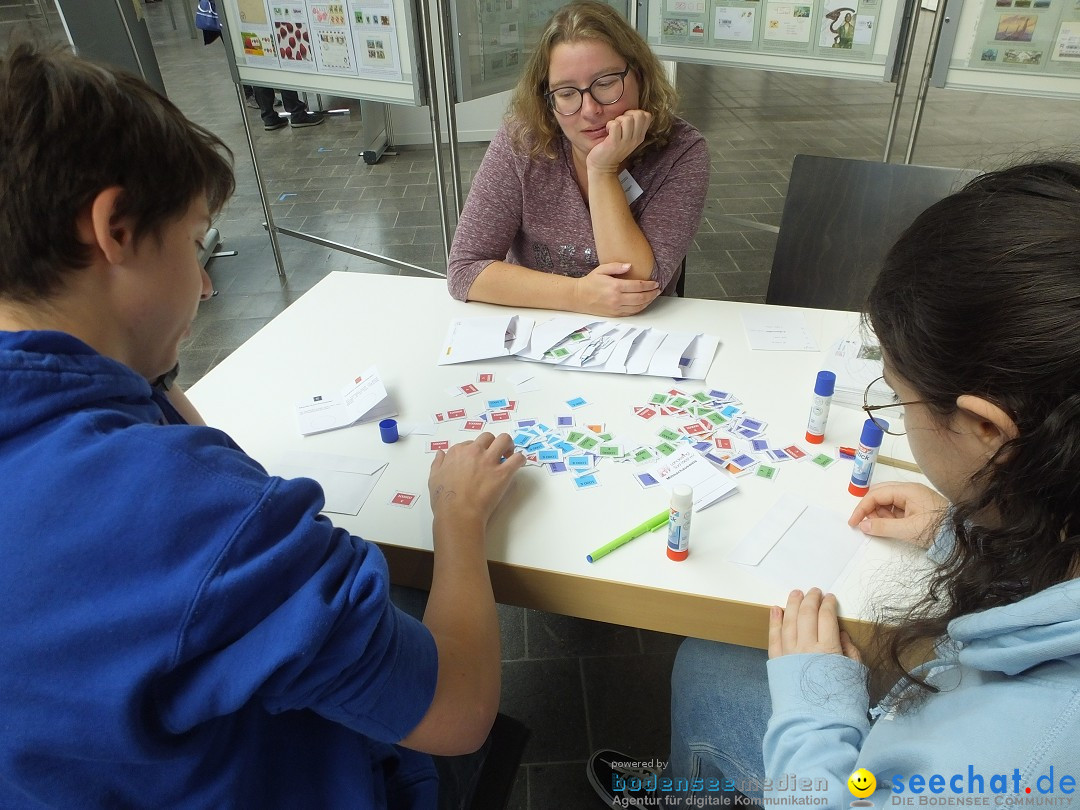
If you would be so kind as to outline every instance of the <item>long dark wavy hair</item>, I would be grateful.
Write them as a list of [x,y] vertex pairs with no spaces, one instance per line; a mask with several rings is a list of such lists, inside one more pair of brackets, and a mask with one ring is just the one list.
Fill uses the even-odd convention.
[[941,425],[947,425],[961,394],[981,396],[1007,412],[1019,430],[972,478],[969,494],[943,518],[956,537],[950,554],[931,575],[927,594],[913,607],[891,617],[896,622],[881,636],[871,690],[877,697],[898,680],[904,693],[916,699],[936,690],[907,666],[932,642],[945,634],[951,619],[1015,602],[1080,574],[1080,284],[1080,164],[1062,160],[1025,164],[980,176],[918,217],[890,251],[869,298],[865,317],[878,337],[891,368],[917,391]]

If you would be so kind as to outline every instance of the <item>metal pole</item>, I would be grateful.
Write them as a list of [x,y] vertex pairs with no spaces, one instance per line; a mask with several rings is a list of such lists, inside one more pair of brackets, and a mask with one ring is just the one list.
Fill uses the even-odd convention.
[[358,248],[321,237],[284,227],[275,227],[278,233],[296,238],[353,255],[382,263],[401,269],[445,278],[445,273],[430,269]]
[[147,81],[147,75],[140,56],[138,49],[135,44],[133,36],[122,6],[120,0],[116,0],[115,4],[121,21],[123,25],[132,54],[138,67],[140,76]]
[[907,27],[907,38],[900,49],[901,55],[900,69],[895,88],[894,97],[885,139],[883,162],[889,162],[892,146],[898,125],[900,110],[908,76],[914,46],[921,0],[908,0],[905,9],[905,14],[909,15],[910,23]]
[[434,60],[434,48],[431,40],[432,32],[428,0],[419,0],[418,4],[420,11],[420,32],[423,40],[425,68],[424,72],[426,80],[434,154],[434,162],[436,174],[444,245],[444,254],[448,263],[451,242],[447,219],[447,202],[444,187],[444,176],[441,152],[441,128],[439,120],[438,100]]
[[905,165],[911,163],[922,115],[923,109],[931,78],[932,68],[943,25],[946,18],[947,0],[939,0],[938,8],[935,12],[935,16],[915,106],[915,111],[904,161]]
[[247,142],[254,169],[255,177],[270,239],[278,275],[281,280],[285,280],[286,276],[279,244],[270,206],[266,194],[265,187],[254,145],[250,126],[246,112],[245,100],[241,84],[236,82],[235,87]]
[[444,0],[435,0],[437,9],[438,32],[443,45],[442,54],[442,77],[444,101],[446,106],[448,127],[448,139],[451,169],[451,176],[455,207],[455,223],[460,214],[463,204],[463,199],[458,147],[458,132],[456,116],[456,97],[451,68],[454,50],[446,32],[451,31],[448,19],[448,7]]
[[392,125],[392,118],[390,110],[390,105],[386,104],[383,108],[384,126],[386,150],[390,150],[394,149]]

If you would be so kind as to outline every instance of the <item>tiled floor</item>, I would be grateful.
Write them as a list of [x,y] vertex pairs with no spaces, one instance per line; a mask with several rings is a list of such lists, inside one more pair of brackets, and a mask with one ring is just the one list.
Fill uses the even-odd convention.
[[[678,71],[685,116],[706,134],[714,161],[705,217],[688,258],[688,296],[763,301],[791,162],[796,152],[880,159],[893,92],[891,85],[682,64]],[[505,711],[525,721],[534,732],[512,798],[512,808],[538,810],[600,807],[584,777],[583,762],[593,748],[611,746],[643,757],[664,756],[668,745],[668,678],[678,639],[669,636],[502,606]],[[332,269],[397,273],[393,268],[288,237],[280,238],[289,278],[282,284],[276,274],[234,89],[230,82],[222,46],[190,39],[184,21],[173,31],[164,3],[146,6],[155,47],[170,97],[185,113],[223,138],[236,153],[238,192],[218,221],[226,249],[239,251],[239,257],[214,259],[209,266],[219,295],[203,305],[191,339],[183,349],[181,383],[190,385]],[[412,147],[369,167],[358,156],[361,130],[358,114],[334,117],[318,128],[263,132],[256,110],[244,109],[255,132],[256,149],[271,199],[274,217],[282,225],[440,271],[445,269],[431,150]],[[1076,103],[945,91],[930,92],[914,160],[921,164],[986,168],[1043,149],[1078,148]],[[461,148],[466,181],[482,158],[484,144]],[[903,153],[911,104],[907,104],[894,155]]]

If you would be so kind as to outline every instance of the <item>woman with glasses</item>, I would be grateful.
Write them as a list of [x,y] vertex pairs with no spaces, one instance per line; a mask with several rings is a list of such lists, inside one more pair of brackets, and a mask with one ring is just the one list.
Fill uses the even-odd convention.
[[677,95],[647,44],[612,7],[598,2],[580,2],[560,8],[547,25],[511,101],[507,119],[491,143],[474,180],[457,227],[448,270],[449,291],[456,299],[574,311],[606,316],[631,315],[644,309],[660,294],[674,294],[682,262],[700,223],[708,181],[709,155],[701,133],[673,113]]
[[[900,585],[915,599],[912,608],[885,610],[874,644],[860,653],[838,626],[836,598],[817,589],[796,592],[771,612],[767,661],[765,652],[689,639],[679,650],[673,677],[671,776],[720,780],[720,786],[701,793],[721,794],[725,778],[768,806],[781,794],[838,809],[868,798],[873,805],[1075,805],[1080,781],[1080,164],[1063,161],[1022,165],[982,176],[921,214],[891,249],[869,298],[865,318],[881,342],[885,380],[904,407],[904,426],[913,455],[934,489],[914,483],[878,483],[857,504],[849,522],[865,533],[928,547],[934,568],[925,581],[909,578]],[[611,785],[611,768],[602,769],[594,757],[594,783]],[[774,791],[752,790],[767,776]],[[604,762],[634,759],[607,753]]]

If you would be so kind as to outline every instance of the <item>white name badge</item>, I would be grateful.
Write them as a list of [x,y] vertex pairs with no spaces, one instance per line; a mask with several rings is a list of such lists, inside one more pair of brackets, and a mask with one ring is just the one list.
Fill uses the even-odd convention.
[[628,170],[624,170],[619,174],[618,178],[627,200],[628,204],[632,204],[643,192],[643,190],[629,172]]

